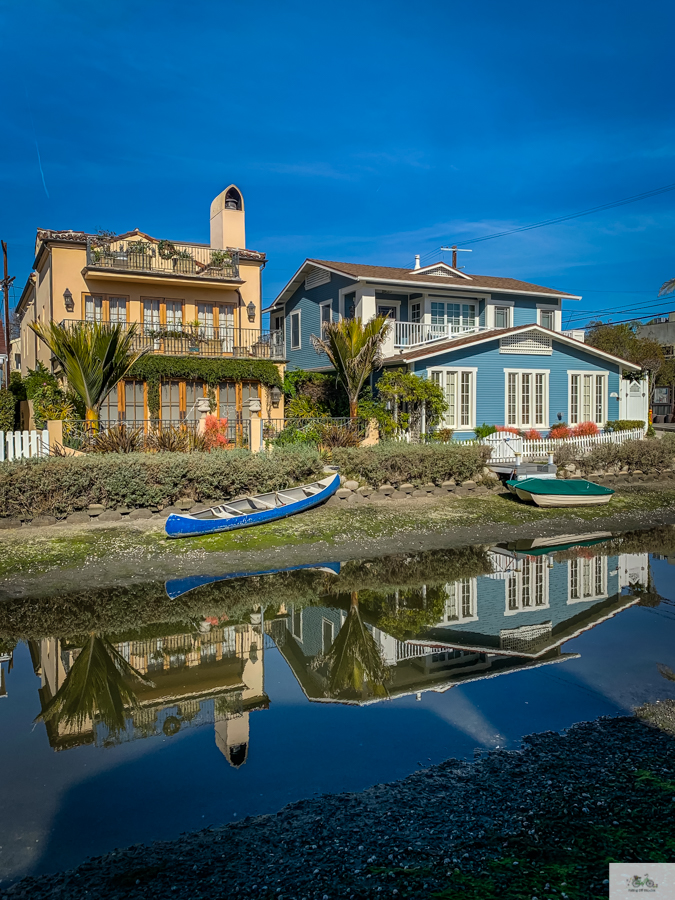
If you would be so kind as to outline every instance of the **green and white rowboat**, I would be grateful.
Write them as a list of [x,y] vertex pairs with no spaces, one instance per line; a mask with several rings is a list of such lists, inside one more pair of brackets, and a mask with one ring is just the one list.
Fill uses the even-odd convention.
[[603,505],[608,503],[614,491],[609,488],[581,479],[570,479],[566,480],[552,479],[531,478],[522,480],[511,480],[506,482],[509,489],[523,501],[532,502],[541,507],[570,507]]

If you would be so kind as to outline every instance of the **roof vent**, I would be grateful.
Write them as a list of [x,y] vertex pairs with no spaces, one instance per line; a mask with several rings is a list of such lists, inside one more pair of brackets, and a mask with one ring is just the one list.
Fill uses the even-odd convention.
[[307,275],[304,282],[305,290],[309,290],[320,285],[327,283],[331,280],[331,273],[324,269],[316,267],[311,270]]
[[444,266],[436,266],[438,267],[426,269],[424,274],[434,276],[454,277],[452,273]]

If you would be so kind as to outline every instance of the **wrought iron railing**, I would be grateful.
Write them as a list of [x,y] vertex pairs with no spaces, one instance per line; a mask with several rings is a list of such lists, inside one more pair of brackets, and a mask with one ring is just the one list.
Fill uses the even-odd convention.
[[140,239],[112,239],[89,237],[87,241],[87,268],[145,272],[163,275],[191,276],[202,279],[239,280],[239,253],[235,250],[219,250],[208,247],[164,241],[157,242]]
[[[132,343],[133,349],[169,356],[227,357],[280,360],[284,358],[284,344],[282,331],[263,331],[251,328],[241,328],[229,325],[216,327],[211,325],[191,324],[162,325],[147,323],[135,323],[135,335]],[[70,328],[100,320],[92,318],[83,320],[65,320],[61,323]],[[128,330],[134,323],[120,322],[124,329]]]
[[83,451],[138,452],[168,450],[183,452],[217,449],[247,449],[250,445],[250,423],[237,416],[236,420],[217,419],[217,425],[204,437],[196,420],[164,418],[146,420],[100,419],[96,422],[84,420],[65,420],[63,426],[63,447]]

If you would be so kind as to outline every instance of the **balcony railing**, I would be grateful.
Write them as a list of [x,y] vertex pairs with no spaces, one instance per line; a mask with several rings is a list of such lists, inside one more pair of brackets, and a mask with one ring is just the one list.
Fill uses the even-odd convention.
[[239,280],[239,256],[237,251],[214,249],[165,241],[155,242],[140,240],[116,239],[110,240],[90,236],[87,240],[87,267],[94,269],[108,269],[153,274],[187,276],[205,279]]
[[[167,325],[138,323],[132,345],[134,350],[145,350],[150,353],[171,356],[227,357],[280,360],[284,358],[284,345],[282,331],[271,331],[267,332],[250,328],[239,328],[234,326],[188,325],[179,324]],[[73,327],[95,321],[96,320],[68,320],[61,323],[69,327]],[[112,323],[121,324],[127,331],[130,327],[130,323]]]
[[435,342],[461,338],[474,334],[500,330],[494,328],[471,324],[461,325],[416,323],[396,321],[394,325],[394,348],[410,348]]

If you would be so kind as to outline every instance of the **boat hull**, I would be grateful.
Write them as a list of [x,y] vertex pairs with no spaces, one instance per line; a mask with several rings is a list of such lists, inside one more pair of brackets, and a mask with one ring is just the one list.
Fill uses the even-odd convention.
[[532,493],[521,489],[515,488],[513,492],[522,500],[528,502],[534,502],[538,507],[553,508],[560,508],[594,506],[608,504],[612,495],[589,496],[587,497],[577,496],[549,495]]
[[340,486],[340,477],[337,473],[327,487],[312,496],[272,509],[249,512],[226,519],[216,518],[200,518],[196,516],[172,514],[168,518],[165,525],[166,534],[170,538],[178,538],[219,533],[260,525],[279,520],[303,512],[320,505],[330,498]]
[[515,480],[507,481],[507,486],[521,501],[532,502],[541,507],[550,508],[561,508],[580,507],[604,505],[608,503],[614,493],[612,489],[582,479],[554,480],[533,478],[519,481]]

